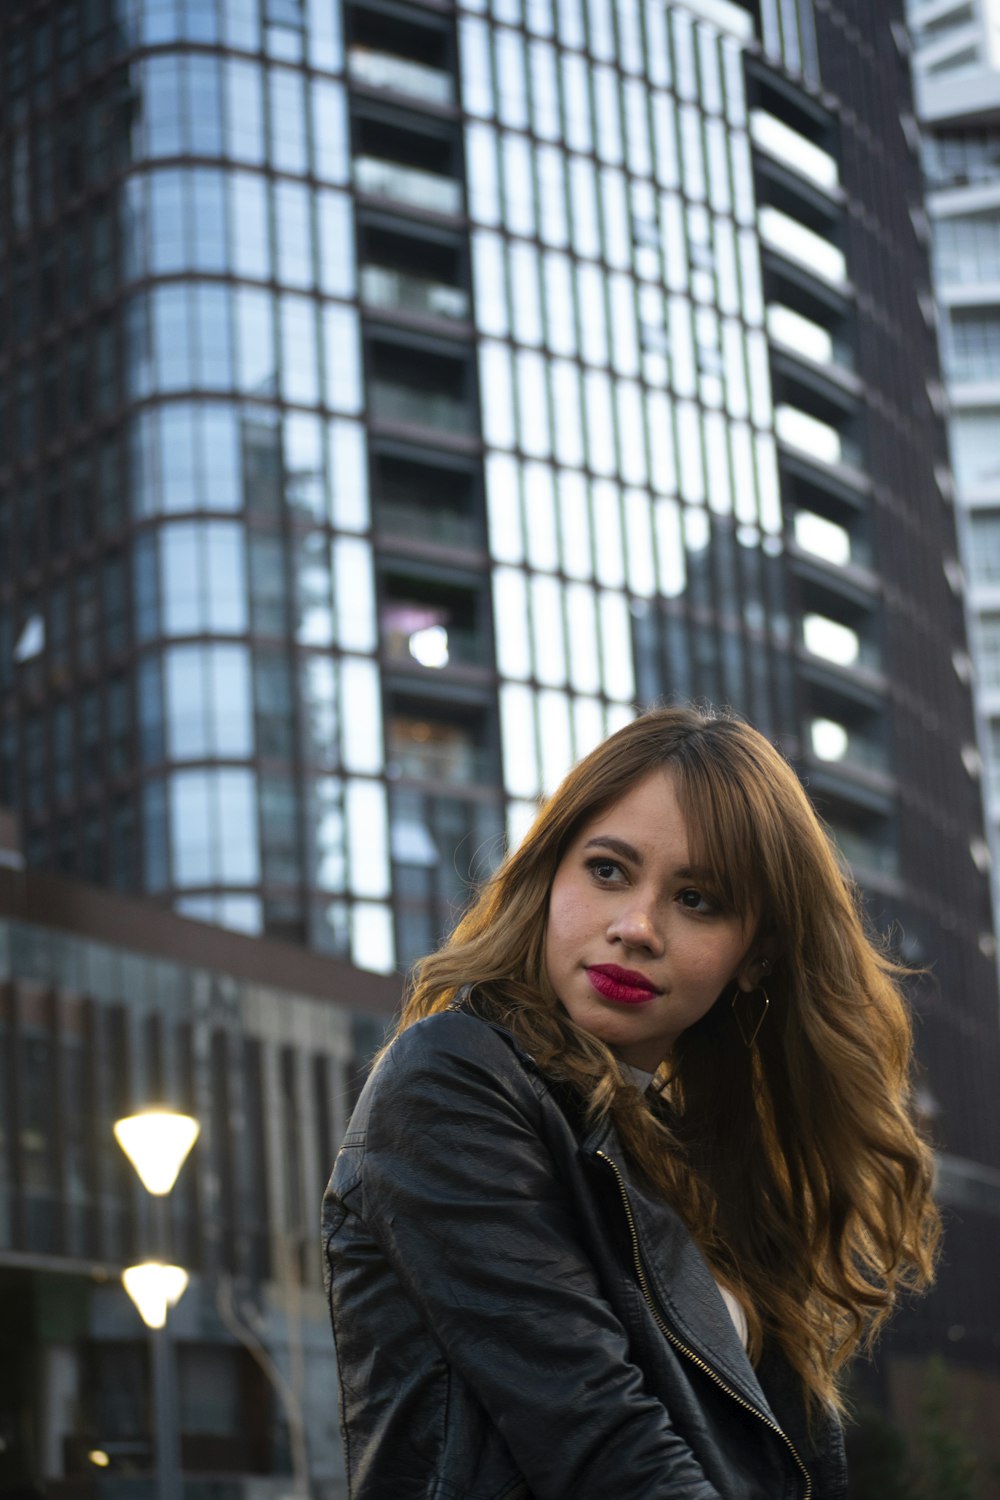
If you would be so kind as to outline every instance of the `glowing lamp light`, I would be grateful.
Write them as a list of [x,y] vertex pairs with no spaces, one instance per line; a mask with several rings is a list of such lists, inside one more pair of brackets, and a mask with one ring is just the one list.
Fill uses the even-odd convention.
[[443,626],[435,625],[423,628],[412,633],[407,641],[410,653],[421,665],[431,668],[442,668],[449,663],[449,649],[448,632]]
[[122,1280],[126,1290],[146,1325],[151,1328],[162,1328],[165,1324],[168,1310],[178,1302],[186,1289],[189,1279],[187,1271],[180,1267],[153,1262],[149,1262],[123,1270]]
[[108,1453],[100,1449],[93,1449],[88,1452],[87,1456],[89,1461],[95,1466],[101,1468],[105,1468],[109,1466],[110,1460]]
[[143,1184],[150,1193],[159,1196],[169,1193],[200,1131],[199,1123],[191,1117],[168,1110],[149,1110],[117,1121],[114,1126],[115,1137],[136,1170]]

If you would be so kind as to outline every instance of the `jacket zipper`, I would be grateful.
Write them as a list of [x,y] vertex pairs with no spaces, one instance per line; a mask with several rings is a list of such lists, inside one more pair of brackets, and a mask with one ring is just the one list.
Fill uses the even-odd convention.
[[807,1484],[802,1500],[812,1500],[812,1483],[809,1471],[789,1438],[779,1426],[725,1382],[719,1374],[694,1351],[682,1342],[666,1322],[652,1294],[642,1260],[637,1231],[627,1190],[622,1173],[616,1162],[601,1149],[595,1154],[609,1166],[615,1175],[629,1228],[636,1276],[644,1298],[660,1330],[669,1343],[707,1375],[718,1386],[740,1405],[752,1413],[770,1429],[778,1435],[786,1445]]

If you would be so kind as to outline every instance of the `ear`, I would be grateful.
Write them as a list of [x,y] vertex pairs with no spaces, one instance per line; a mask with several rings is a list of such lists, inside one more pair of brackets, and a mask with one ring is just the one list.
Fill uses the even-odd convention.
[[744,993],[749,993],[763,986],[773,971],[773,966],[771,960],[763,956],[747,957],[737,974],[737,984]]

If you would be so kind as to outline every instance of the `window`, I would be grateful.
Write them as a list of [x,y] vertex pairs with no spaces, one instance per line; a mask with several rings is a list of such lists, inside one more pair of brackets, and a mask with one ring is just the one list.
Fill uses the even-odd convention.
[[[965,410],[952,418],[949,431],[955,482],[960,493],[989,492],[1000,492],[1000,446],[997,441],[998,419],[994,409]],[[973,528],[976,532],[980,524],[992,524],[994,517],[974,519]]]
[[1000,381],[1000,311],[982,308],[964,309],[955,308],[944,324],[943,352],[947,376],[958,381]]

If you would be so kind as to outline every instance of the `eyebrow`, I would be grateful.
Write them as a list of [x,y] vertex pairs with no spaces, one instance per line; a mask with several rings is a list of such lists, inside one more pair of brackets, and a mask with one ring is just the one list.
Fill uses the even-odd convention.
[[583,848],[601,847],[609,849],[636,864],[641,866],[644,862],[642,855],[629,843],[612,835],[600,835],[589,840]]
[[[642,854],[628,842],[613,835],[599,835],[589,839],[584,846],[584,850],[596,847],[609,849],[638,866],[642,866],[644,862]],[[688,879],[705,879],[708,872],[685,865],[677,868],[673,873],[675,878]]]

